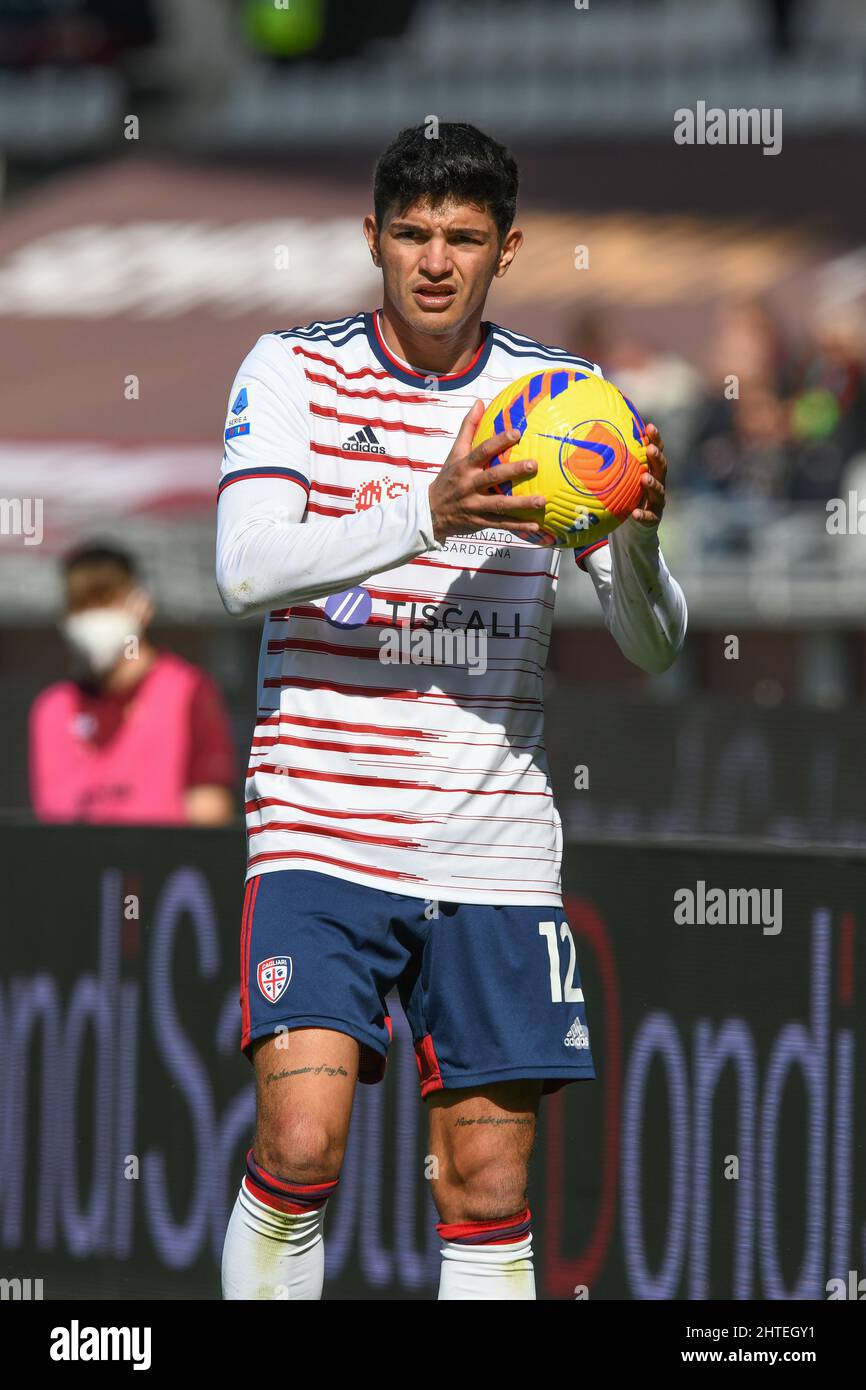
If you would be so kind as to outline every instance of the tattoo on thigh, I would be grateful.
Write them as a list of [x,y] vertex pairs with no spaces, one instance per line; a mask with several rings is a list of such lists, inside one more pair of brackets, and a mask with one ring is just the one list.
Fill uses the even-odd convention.
[[328,1076],[348,1076],[348,1072],[340,1065],[332,1068],[323,1063],[315,1067],[310,1065],[290,1070],[285,1069],[278,1073],[269,1073],[265,1078],[265,1083],[267,1084],[294,1076],[305,1074],[319,1075],[323,1073]]
[[509,1117],[484,1116],[476,1118],[458,1117],[455,1123],[455,1127],[479,1124],[508,1125],[530,1125],[532,1121],[531,1117]]

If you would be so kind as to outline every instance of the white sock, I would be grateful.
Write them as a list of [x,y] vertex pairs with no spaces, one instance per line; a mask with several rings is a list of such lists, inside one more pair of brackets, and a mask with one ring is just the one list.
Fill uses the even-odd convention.
[[224,1300],[321,1300],[324,1274],[324,1247],[322,1235],[325,1205],[297,1214],[283,1212],[266,1205],[250,1192],[243,1180],[227,1229],[222,1258],[222,1290]]
[[443,1300],[536,1300],[530,1231],[525,1236],[512,1243],[487,1245],[448,1241],[444,1244],[438,1299]]

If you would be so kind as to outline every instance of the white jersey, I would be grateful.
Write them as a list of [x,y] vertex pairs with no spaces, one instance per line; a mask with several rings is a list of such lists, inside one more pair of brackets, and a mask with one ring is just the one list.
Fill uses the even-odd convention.
[[[258,583],[252,549],[244,562],[226,557],[245,546],[254,515],[305,530],[330,524],[327,547],[287,586],[290,602],[266,612],[258,676],[258,713],[247,777],[248,875],[291,868],[311,870],[400,894],[456,902],[556,905],[560,902],[561,827],[553,800],[543,734],[543,682],[561,554],[494,529],[436,544],[426,492],[444,462],[467,411],[479,397],[486,405],[506,384],[535,371],[574,367],[602,374],[595,364],[486,323],[482,346],[466,371],[439,378],[416,373],[386,348],[374,313],[263,336],[245,360],[231,390],[220,496],[231,494],[232,517],[223,521],[222,569],[237,571],[220,585],[245,612],[243,592]],[[352,558],[364,535],[371,554],[388,561]],[[280,533],[264,537],[278,556]],[[334,575],[333,593],[322,589],[324,574]]]

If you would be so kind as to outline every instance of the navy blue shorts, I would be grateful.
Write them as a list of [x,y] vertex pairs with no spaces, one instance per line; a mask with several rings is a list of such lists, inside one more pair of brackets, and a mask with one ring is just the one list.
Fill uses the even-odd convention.
[[250,1043],[289,1028],[323,1027],[350,1035],[361,1044],[360,1081],[381,1081],[392,1031],[386,997],[395,986],[412,1032],[423,1097],[438,1089],[476,1087],[511,1079],[540,1078],[549,1093],[574,1080],[595,1078],[574,940],[561,907],[436,903],[364,886],[307,870],[279,870],[258,875],[246,883],[241,936],[242,1049],[250,1057]]

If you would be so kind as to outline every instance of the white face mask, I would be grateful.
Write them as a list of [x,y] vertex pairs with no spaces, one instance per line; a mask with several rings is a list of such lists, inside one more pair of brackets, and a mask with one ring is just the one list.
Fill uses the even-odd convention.
[[61,625],[61,632],[75,655],[91,674],[101,677],[108,673],[122,656],[126,642],[131,637],[139,637],[141,630],[140,621],[127,608],[105,607],[88,609],[67,617]]

